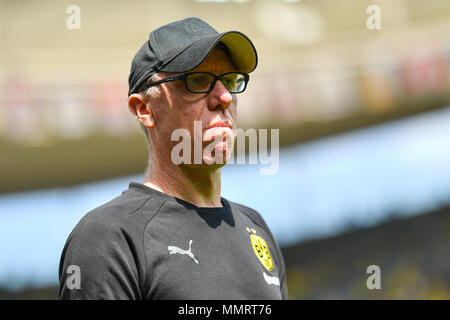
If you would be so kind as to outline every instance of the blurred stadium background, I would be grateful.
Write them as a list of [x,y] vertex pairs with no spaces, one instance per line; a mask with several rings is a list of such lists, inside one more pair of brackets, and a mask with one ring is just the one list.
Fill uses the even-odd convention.
[[[70,231],[86,212],[118,195],[127,188],[129,181],[140,181],[146,165],[145,137],[127,109],[127,81],[131,59],[153,29],[168,22],[196,15],[220,30],[241,30],[253,40],[259,52],[259,63],[245,95],[240,96],[238,116],[240,128],[279,128],[281,149],[278,174],[261,176],[258,165],[230,165],[223,170],[223,196],[256,208],[263,215],[282,247],[287,264],[290,299],[449,299],[450,293],[450,70],[450,2],[446,0],[334,0],[270,0],[200,1],[190,0],[104,1],[12,1],[0,0],[0,299],[55,299],[57,295],[58,267],[61,250]],[[369,290],[366,285],[368,265],[378,265],[381,270],[381,290]],[[366,11],[371,4],[380,7],[381,29],[371,30],[365,25],[371,14]],[[81,28],[73,30],[67,28],[69,5],[80,6]]]

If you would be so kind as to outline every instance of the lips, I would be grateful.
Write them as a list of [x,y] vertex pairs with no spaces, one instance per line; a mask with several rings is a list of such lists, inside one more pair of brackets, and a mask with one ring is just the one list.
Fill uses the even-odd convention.
[[205,142],[211,141],[220,137],[225,137],[230,140],[234,137],[232,126],[229,122],[225,122],[219,121],[214,123],[207,128],[204,133],[203,140]]
[[231,129],[232,127],[232,125],[226,122],[217,122],[208,127],[208,129],[209,129],[217,127],[227,127]]

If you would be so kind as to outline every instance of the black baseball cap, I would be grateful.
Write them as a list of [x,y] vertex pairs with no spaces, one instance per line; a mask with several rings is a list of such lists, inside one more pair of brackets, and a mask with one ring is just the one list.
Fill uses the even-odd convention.
[[256,68],[257,62],[257,52],[251,40],[245,35],[238,31],[231,31],[220,33],[207,23],[199,18],[191,17],[182,20],[167,24],[151,32],[148,39],[139,50],[134,57],[131,66],[129,78],[129,90],[128,95],[135,93],[142,83],[149,77],[158,72],[185,72],[193,69],[202,63],[202,62],[220,41],[229,49],[233,64],[235,65],[239,72],[250,73]]

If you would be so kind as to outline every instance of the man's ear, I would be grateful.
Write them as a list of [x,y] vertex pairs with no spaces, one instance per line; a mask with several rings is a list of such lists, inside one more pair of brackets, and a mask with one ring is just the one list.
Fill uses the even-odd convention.
[[151,109],[147,107],[146,100],[142,94],[136,93],[131,95],[130,94],[128,101],[128,105],[129,109],[141,124],[148,128],[153,128],[155,125],[155,119]]

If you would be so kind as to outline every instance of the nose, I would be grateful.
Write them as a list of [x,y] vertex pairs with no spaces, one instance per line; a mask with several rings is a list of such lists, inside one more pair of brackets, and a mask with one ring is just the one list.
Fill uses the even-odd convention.
[[231,104],[233,98],[230,92],[228,91],[220,80],[218,80],[215,84],[214,88],[211,93],[212,102],[209,105],[209,109],[212,110],[219,109],[219,108],[223,110],[227,109]]

